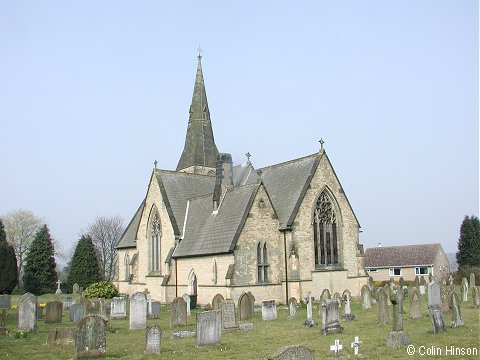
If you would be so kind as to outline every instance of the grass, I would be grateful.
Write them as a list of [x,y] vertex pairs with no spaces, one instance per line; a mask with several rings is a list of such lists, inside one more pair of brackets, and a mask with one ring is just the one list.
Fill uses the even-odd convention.
[[[287,306],[278,306],[278,317],[276,321],[263,322],[259,311],[255,311],[255,318],[251,321],[254,325],[254,330],[246,332],[241,331],[223,332],[221,344],[195,348],[195,338],[175,339],[170,338],[172,331],[181,329],[169,329],[169,307],[162,307],[159,319],[148,319],[147,326],[158,324],[162,330],[162,359],[265,359],[282,346],[300,344],[314,350],[316,359],[355,359],[350,344],[357,335],[363,343],[360,349],[361,359],[397,359],[438,358],[438,356],[418,356],[419,346],[424,346],[425,351],[432,347],[441,349],[445,358],[466,359],[477,359],[479,356],[445,356],[445,347],[474,348],[480,353],[480,331],[479,310],[473,308],[472,302],[462,303],[462,313],[465,323],[464,327],[453,329],[449,327],[447,331],[434,336],[429,316],[424,316],[416,321],[408,318],[408,297],[404,304],[407,312],[404,316],[404,327],[417,351],[416,355],[410,357],[405,349],[391,349],[386,346],[386,340],[392,325],[377,325],[376,316],[376,305],[369,311],[362,310],[360,301],[353,301],[351,310],[358,320],[352,322],[342,321],[341,325],[345,328],[343,334],[330,334],[325,336],[320,333],[320,326],[308,328],[301,325],[306,318],[306,309],[305,305],[299,307],[296,320],[289,320]],[[38,332],[28,334],[27,339],[17,339],[7,336],[0,336],[0,358],[5,359],[73,359],[75,355],[74,345],[46,345],[48,331],[56,327],[70,327],[75,325],[69,321],[68,310],[63,313],[63,324],[45,324],[43,319],[38,321]],[[115,332],[107,334],[107,353],[104,359],[158,359],[156,355],[144,355],[145,330],[128,331],[128,320],[112,320],[111,324]],[[335,357],[328,347],[337,339],[344,345],[339,357]],[[6,326],[11,332],[16,326],[16,312],[9,309]],[[60,299],[71,295],[47,295],[38,297],[39,303]],[[190,325],[183,329],[195,331],[195,310],[188,320]],[[317,304],[314,308],[314,320],[318,323],[322,323]],[[427,310],[426,297],[423,297],[422,309],[424,314],[428,314]],[[12,304],[16,304],[21,296],[12,296]],[[446,314],[445,319],[448,326],[451,321],[451,314]]]

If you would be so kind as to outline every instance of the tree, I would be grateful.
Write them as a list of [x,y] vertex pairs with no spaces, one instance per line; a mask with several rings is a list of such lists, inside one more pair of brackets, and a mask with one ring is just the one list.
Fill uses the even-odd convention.
[[55,291],[57,278],[53,241],[50,235],[47,225],[44,225],[37,233],[30,247],[25,259],[25,266],[23,280],[25,290],[36,295],[40,295],[48,293],[52,293]]
[[82,235],[76,246],[73,256],[70,263],[70,269],[67,280],[68,288],[72,289],[74,284],[76,283],[85,289],[92,284],[102,280],[102,275],[97,256],[97,253],[91,238],[89,235]]
[[456,255],[457,261],[459,268],[463,268],[471,266],[476,267],[480,267],[480,222],[478,217],[472,215],[471,217],[465,216],[460,228],[460,236],[458,242],[458,251]]
[[40,218],[36,217],[31,211],[21,210],[15,210],[4,216],[3,220],[8,242],[13,245],[17,261],[17,273],[19,280],[24,266],[25,257],[32,242],[39,229],[41,229],[43,222]]
[[17,262],[14,249],[7,241],[3,223],[0,218],[0,294],[10,294],[17,284],[18,283]]
[[100,264],[105,281],[112,281],[115,275],[117,256],[117,252],[116,247],[124,231],[124,221],[120,216],[108,217],[101,216],[96,218],[92,224],[88,228],[86,232],[92,239],[94,245],[98,252]]

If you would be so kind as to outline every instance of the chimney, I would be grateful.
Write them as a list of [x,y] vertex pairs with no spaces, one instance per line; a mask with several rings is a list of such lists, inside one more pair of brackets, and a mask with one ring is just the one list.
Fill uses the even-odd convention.
[[213,204],[214,210],[217,210],[224,195],[226,191],[229,187],[233,187],[233,172],[232,159],[231,154],[225,153],[221,153],[217,155],[216,166],[216,179],[214,191],[213,196]]
[[380,241],[378,244],[379,249],[381,246],[382,248],[382,245]]

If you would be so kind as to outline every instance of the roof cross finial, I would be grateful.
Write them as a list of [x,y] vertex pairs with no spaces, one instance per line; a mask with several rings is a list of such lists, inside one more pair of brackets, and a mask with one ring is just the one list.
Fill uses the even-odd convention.
[[247,158],[247,162],[251,162],[250,161],[251,154],[248,152],[245,154]]
[[198,52],[198,60],[201,60],[202,56],[201,55],[202,50],[200,46],[200,43],[199,46],[197,50]]
[[321,151],[323,151],[324,150],[323,145],[325,142],[322,137],[319,141],[319,142],[321,146]]
[[154,162],[154,168],[157,169],[157,165],[158,163],[156,159]]

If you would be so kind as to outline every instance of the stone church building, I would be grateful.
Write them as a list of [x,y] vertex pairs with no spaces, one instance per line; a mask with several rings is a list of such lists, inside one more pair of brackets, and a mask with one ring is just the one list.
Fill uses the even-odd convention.
[[237,301],[243,293],[251,292],[257,301],[272,299],[285,304],[291,296],[299,300],[304,299],[309,290],[318,299],[323,289],[328,288],[332,294],[349,289],[353,295],[359,295],[360,289],[368,280],[364,267],[363,246],[359,244],[359,223],[342,186],[323,147],[319,152],[300,158],[258,169],[250,161],[233,167],[231,154],[219,153],[215,144],[201,65],[201,56],[199,56],[184,148],[176,169],[172,171],[153,168],[146,194],[118,244],[118,287],[120,292],[130,294],[148,289],[153,298],[166,303],[183,294],[196,295],[198,304],[211,303],[216,294]]

